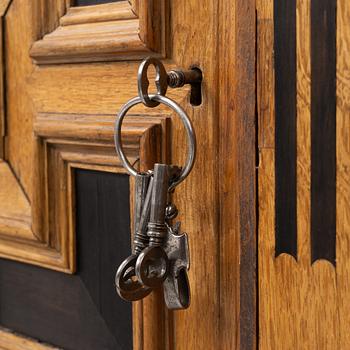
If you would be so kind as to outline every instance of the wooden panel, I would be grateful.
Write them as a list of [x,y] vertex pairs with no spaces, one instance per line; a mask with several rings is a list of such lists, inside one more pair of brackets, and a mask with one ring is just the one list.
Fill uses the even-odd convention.
[[[76,170],[77,242],[77,275],[71,276],[18,263],[0,260],[1,297],[0,304],[1,309],[0,324],[21,333],[68,350],[91,349],[132,349],[131,303],[126,302],[117,297],[113,282],[117,266],[130,252],[129,180],[128,175],[98,172],[83,170]],[[0,347],[4,344],[0,338]]]
[[[5,210],[0,218],[0,224],[3,229],[3,234],[0,238],[0,255],[14,259],[69,272],[73,272],[75,268],[74,245],[74,227],[72,189],[72,184],[70,168],[83,165],[98,169],[108,169],[115,172],[124,171],[116,157],[113,140],[114,130],[114,116],[90,116],[52,115],[43,114],[37,118],[35,125],[36,134],[40,141],[40,145],[42,173],[41,184],[36,188],[39,192],[38,197],[34,197],[31,208],[20,187],[15,193],[16,181],[8,170],[8,178],[3,176],[2,181],[6,181],[6,186],[2,186],[1,196],[12,197],[17,201],[11,202],[4,202]],[[166,137],[166,120],[162,117],[150,119],[145,118],[141,120],[136,117],[134,121],[126,123],[123,132],[124,145],[129,157],[140,160],[141,165],[149,165],[153,163],[156,156],[161,152],[165,153],[165,143],[155,141],[162,135]],[[10,241],[5,237],[12,234],[17,236],[15,241]],[[32,226],[32,220],[37,220],[37,225]],[[40,241],[49,242],[48,246]],[[29,245],[28,238],[33,241]],[[6,218],[6,213],[11,216]],[[26,240],[19,240],[21,237]]]
[[7,163],[0,160],[0,171],[1,175],[0,180],[0,187],[3,191],[0,191],[0,231],[2,235],[32,240],[37,240],[31,229],[32,218],[31,217],[31,209],[30,204],[23,190],[19,185],[11,169]]
[[37,64],[51,64],[55,63],[108,61],[138,59],[150,55],[164,57],[166,53],[165,39],[166,31],[166,0],[152,0],[150,1],[140,1],[136,6],[128,1],[122,1],[92,6],[70,7],[65,15],[60,20],[60,26],[33,45],[31,55]]
[[77,220],[77,246],[78,264],[77,269],[80,277],[111,333],[115,336],[118,349],[132,349],[133,338],[132,331],[132,304],[124,301],[117,297],[113,283],[117,267],[131,251],[129,188],[129,176],[121,174],[104,173],[77,169],[75,173]]
[[[296,194],[298,239],[297,243],[298,261],[285,254],[275,257],[274,227],[275,213],[275,179],[276,150],[268,145],[265,140],[271,138],[271,118],[266,109],[266,101],[273,101],[277,96],[274,89],[262,79],[267,73],[260,73],[257,80],[261,90],[258,103],[260,160],[259,165],[259,327],[261,349],[347,349],[350,345],[348,334],[349,314],[345,296],[349,288],[349,216],[350,211],[348,202],[345,198],[349,197],[348,171],[349,155],[349,126],[344,117],[348,110],[349,91],[348,84],[350,80],[349,68],[345,58],[349,52],[347,23],[350,17],[349,6],[341,1],[337,6],[337,21],[335,17],[335,3],[331,1],[319,1],[307,0],[297,0],[296,50],[297,64],[296,78],[297,84],[297,158],[296,174],[297,190]],[[337,223],[336,270],[332,264],[334,256],[321,253],[318,260],[313,263],[311,222],[316,219],[318,228],[325,229],[322,221],[332,219],[332,214],[328,215],[328,210],[332,211],[332,202],[318,199],[317,206],[312,198],[311,187],[318,197],[322,192],[335,185],[335,178],[329,178],[326,186],[316,187],[314,171],[320,171],[323,160],[328,165],[319,173],[325,176],[332,168],[336,151],[336,174],[336,213]],[[258,34],[266,40],[266,33],[272,29],[266,29],[266,17],[271,21],[273,1],[261,1],[258,7],[258,26],[264,33]],[[259,60],[258,65],[258,72],[266,67],[274,39],[270,37],[268,45],[265,41],[258,43]],[[335,119],[337,127],[336,150],[331,140],[329,145],[318,129],[327,126],[324,135],[334,135]],[[311,215],[320,205],[327,206],[321,218],[317,214],[312,220]],[[337,52],[337,91],[334,85],[334,58]],[[314,147],[315,138],[319,140],[322,151],[317,154]],[[334,46],[335,32],[331,30],[337,22],[337,47]],[[337,97],[337,111],[334,110],[334,95],[336,91]],[[332,248],[332,243],[328,241],[327,249]],[[314,235],[314,240],[322,237]],[[321,34],[325,28],[327,33]],[[321,258],[329,258],[330,262]]]

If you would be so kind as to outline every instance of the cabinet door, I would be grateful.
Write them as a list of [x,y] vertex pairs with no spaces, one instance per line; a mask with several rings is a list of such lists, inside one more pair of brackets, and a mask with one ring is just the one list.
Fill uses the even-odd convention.
[[[254,1],[223,1],[200,0],[182,1],[152,0],[115,1],[70,0],[0,0],[1,27],[0,124],[0,327],[0,348],[9,349],[146,349],[218,349],[253,348],[255,343],[255,22]],[[116,154],[113,141],[115,115],[122,105],[137,94],[137,71],[141,60],[149,56],[160,58],[167,69],[197,67],[203,71],[202,102],[200,106],[191,106],[189,87],[169,90],[167,95],[179,103],[189,115],[197,134],[198,152],[195,166],[189,178],[177,188],[173,199],[179,209],[183,230],[189,233],[191,258],[190,281],[192,293],[191,305],[187,311],[169,312],[165,307],[161,290],[156,290],[145,299],[132,304],[121,300],[115,292],[114,276],[119,263],[130,254],[134,179],[127,174]],[[122,131],[124,148],[128,159],[141,170],[150,169],[156,161],[184,165],[187,150],[183,127],[177,117],[167,107],[147,108],[139,104],[129,112]]]

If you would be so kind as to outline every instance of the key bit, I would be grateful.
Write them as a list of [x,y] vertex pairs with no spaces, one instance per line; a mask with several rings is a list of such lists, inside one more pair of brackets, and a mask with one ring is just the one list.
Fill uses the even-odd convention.
[[169,260],[169,269],[167,277],[163,285],[164,297],[166,304],[169,309],[186,309],[190,304],[190,288],[187,273],[190,265],[189,256],[189,252],[188,237],[186,233],[179,234],[180,228],[180,223],[176,223],[173,228],[169,227],[167,236],[164,243],[164,248]]
[[151,293],[152,289],[145,286],[137,280],[135,273],[135,264],[138,256],[133,254],[123,261],[123,263],[119,267],[115,279],[116,290],[119,296],[125,300],[129,301],[133,301],[141,299],[145,297]]

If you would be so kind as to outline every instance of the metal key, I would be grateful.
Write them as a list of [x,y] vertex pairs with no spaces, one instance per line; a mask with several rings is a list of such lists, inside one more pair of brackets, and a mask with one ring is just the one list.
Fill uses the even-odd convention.
[[149,238],[149,247],[145,248],[139,255],[135,267],[136,274],[139,280],[146,286],[154,288],[160,286],[167,276],[168,270],[168,258],[162,246],[164,239],[167,234],[167,227],[165,222],[166,210],[168,198],[168,190],[173,180],[176,179],[180,172],[180,168],[163,164],[155,164],[154,171],[154,183],[152,191],[151,210],[147,234]]
[[133,254],[123,261],[119,267],[115,279],[116,289],[118,293],[123,299],[131,301],[141,299],[151,293],[152,289],[143,285],[137,278],[135,272],[135,266],[139,253],[148,245],[147,226],[150,213],[151,198],[153,185],[153,179],[151,174],[140,174],[136,176],[135,187],[134,227],[134,239]]
[[180,224],[178,221],[174,227],[168,226],[168,233],[163,246],[169,260],[169,271],[166,279],[163,284],[164,297],[166,304],[169,309],[186,309],[190,304],[190,288],[187,273],[190,264],[189,259],[189,252],[188,237],[186,233],[180,233]]

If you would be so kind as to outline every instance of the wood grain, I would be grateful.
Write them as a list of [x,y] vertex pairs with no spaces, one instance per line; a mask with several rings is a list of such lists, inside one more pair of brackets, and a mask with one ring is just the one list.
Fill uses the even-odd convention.
[[9,236],[15,238],[20,238],[32,240],[37,240],[31,229],[32,218],[31,213],[31,207],[28,199],[19,185],[16,178],[7,163],[3,161],[0,161],[0,171],[1,175],[0,180],[0,233],[5,236]]
[[272,92],[275,88],[273,44],[273,19],[272,8],[268,6],[269,2],[264,2],[258,1],[257,6],[258,10],[257,27],[257,80],[260,84],[257,84],[257,103],[259,111],[258,116],[258,141],[259,147],[268,148],[274,148],[274,119],[275,107],[274,95]]
[[[221,302],[220,311],[219,343],[217,347],[221,349],[239,349],[240,336],[239,327],[240,322],[239,307],[239,295],[240,291],[239,274],[239,250],[240,240],[237,232],[239,232],[239,220],[231,220],[239,217],[239,210],[238,206],[234,205],[238,191],[238,182],[231,182],[232,178],[238,177],[237,164],[237,145],[236,140],[228,136],[236,133],[236,123],[230,122],[236,102],[233,91],[235,84],[235,59],[229,59],[235,55],[235,38],[236,32],[233,30],[225,30],[226,27],[235,22],[236,18],[236,12],[233,5],[228,2],[220,2],[220,11],[225,14],[219,25],[220,54],[223,58],[220,62],[218,79],[223,83],[222,87],[222,99],[219,108],[219,115],[221,116],[218,127],[222,136],[218,143],[218,151],[223,154],[225,153],[227,158],[217,166],[217,171],[221,180],[219,186],[220,195],[218,204],[222,221],[220,232],[219,250],[220,254],[220,281],[221,279],[220,298]],[[226,48],[225,42],[234,43],[230,48]],[[228,50],[229,55],[225,55],[224,50]],[[236,333],[231,330],[236,328]],[[238,281],[233,284],[232,281]]]
[[16,334],[1,327],[0,332],[1,341],[0,346],[0,350],[59,350],[59,349],[30,339]]
[[256,235],[257,231],[256,222],[256,137],[256,87],[255,83],[256,73],[255,59],[256,51],[251,44],[256,42],[256,23],[254,6],[256,1],[236,1],[235,8],[235,43],[236,56],[234,56],[235,66],[235,87],[233,91],[237,108],[235,117],[237,121],[237,175],[239,199],[239,230],[240,234],[239,255],[239,272],[240,288],[239,323],[240,331],[238,344],[240,349],[255,349],[257,345],[257,339],[258,333],[256,321],[257,311],[256,271],[257,267]]
[[0,16],[3,16],[7,10],[9,5],[10,4],[12,0],[1,0],[0,3]]
[[[176,350],[201,348],[203,344],[210,349],[217,347],[219,340],[219,274],[218,256],[219,242],[218,237],[219,231],[218,220],[219,216],[217,184],[215,180],[217,167],[216,161],[218,128],[217,117],[217,84],[216,68],[213,64],[216,54],[214,49],[216,40],[218,20],[216,16],[218,3],[206,0],[200,2],[196,1],[181,0],[170,2],[173,59],[179,67],[188,67],[192,64],[197,64],[204,73],[203,96],[202,105],[196,108],[192,107],[188,102],[182,104],[195,127],[199,151],[196,158],[196,162],[190,176],[177,189],[174,196],[174,200],[180,211],[178,218],[182,223],[182,230],[188,232],[191,257],[191,268],[189,272],[189,277],[192,298],[190,307],[186,310],[174,313],[174,335],[171,346]],[[183,128],[178,121],[174,119],[173,128],[173,134],[171,146],[172,152],[171,162],[175,164],[184,164],[186,155],[186,141],[183,136]],[[196,34],[196,40],[190,39],[193,29]],[[195,325],[195,331],[187,325]],[[189,9],[195,9],[196,15]]]

